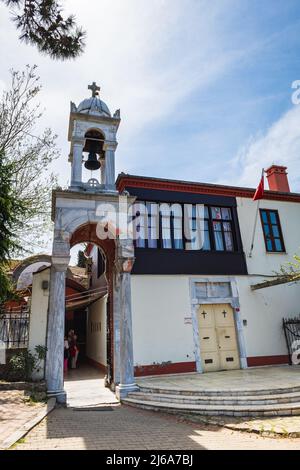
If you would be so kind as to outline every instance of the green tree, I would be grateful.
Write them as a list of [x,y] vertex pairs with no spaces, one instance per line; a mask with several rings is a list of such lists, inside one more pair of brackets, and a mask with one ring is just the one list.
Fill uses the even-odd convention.
[[83,53],[85,32],[76,25],[75,19],[72,15],[65,18],[62,15],[62,9],[58,0],[1,0],[8,6],[13,8],[13,19],[17,28],[21,33],[19,37],[21,40],[38,47],[39,51],[46,54],[55,59],[65,59],[74,58]]
[[282,281],[283,282],[296,282],[300,281],[300,255],[294,255],[294,261],[287,264],[288,265],[282,266],[277,279]]
[[55,143],[56,136],[48,128],[41,135],[35,135],[35,128],[38,120],[41,116],[40,106],[34,102],[40,90],[39,78],[36,74],[36,67],[27,67],[24,72],[11,71],[11,87],[4,92],[0,101],[0,261],[2,300],[7,286],[5,275],[8,261],[14,256],[18,256],[26,252],[31,252],[45,245],[47,230],[50,226],[51,192],[56,180],[54,175],[50,168],[58,153]]
[[12,294],[12,286],[8,277],[7,273],[10,254],[20,247],[14,233],[14,228],[20,224],[20,216],[23,210],[23,202],[15,198],[13,187],[13,165],[5,162],[4,154],[1,151],[0,156],[0,300],[1,304],[5,300]]
[[79,250],[77,256],[77,266],[80,267],[85,268],[86,266],[86,258],[83,251],[81,250]]

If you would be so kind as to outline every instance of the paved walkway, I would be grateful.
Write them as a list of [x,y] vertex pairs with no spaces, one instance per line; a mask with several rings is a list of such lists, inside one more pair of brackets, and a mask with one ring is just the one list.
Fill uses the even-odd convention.
[[300,450],[300,439],[280,439],[264,438],[258,435],[239,432],[213,426],[181,421],[172,416],[127,407],[123,406],[108,407],[104,412],[102,406],[98,412],[93,407],[91,411],[81,411],[77,409],[65,408],[56,409],[44,420],[26,436],[25,441],[16,446],[16,450],[93,449],[122,450],[161,449],[181,450],[196,449],[296,449]]
[[[65,388],[68,394],[68,408],[57,408],[29,433],[22,442],[16,445],[15,450],[88,449],[126,450],[159,449],[182,450],[213,449],[300,449],[300,439],[295,438],[281,439],[263,437],[257,434],[251,434],[197,421],[193,422],[190,418],[176,416],[137,409],[118,404],[113,393],[108,389],[104,387],[104,378],[102,372],[87,366],[82,366],[77,370],[68,372],[68,377],[65,383]],[[199,375],[189,374],[181,377],[168,376],[163,378],[164,382],[176,384],[182,380],[186,383],[188,388],[194,383],[198,383]],[[212,380],[211,387],[216,387],[216,380],[222,380],[218,373],[215,380],[212,373],[201,376],[207,380]],[[285,376],[289,384],[299,384],[299,378],[293,375],[291,380]],[[266,375],[264,369],[257,369],[256,377]],[[161,378],[138,379],[147,381],[162,380]],[[267,380],[272,383],[272,375],[267,373]],[[248,373],[248,382],[253,381],[252,375]],[[277,368],[269,368],[274,370],[275,379]],[[239,383],[237,373],[236,384]]]
[[114,394],[109,388],[104,387],[104,373],[93,367],[83,364],[79,369],[69,370],[65,376],[65,382],[64,387],[67,393],[67,398],[68,406],[73,407],[87,407],[102,404],[115,404],[119,403]]
[[256,391],[260,389],[274,389],[300,387],[300,366],[270,366],[266,367],[251,368],[243,370],[238,370],[211,372],[204,374],[192,373],[188,374],[170,375],[146,377],[137,379],[138,384],[153,387],[173,389],[188,390],[195,391],[199,390],[234,391],[251,390]]
[[29,421],[36,417],[41,411],[46,408],[46,404],[42,403],[34,403],[29,400],[28,393],[20,390],[1,390],[0,395],[0,449],[5,447],[5,441],[9,439],[12,434],[13,434],[25,425]]

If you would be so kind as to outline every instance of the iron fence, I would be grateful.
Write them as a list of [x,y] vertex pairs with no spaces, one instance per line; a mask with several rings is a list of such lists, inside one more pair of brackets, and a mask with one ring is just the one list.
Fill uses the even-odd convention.
[[29,328],[29,310],[27,307],[16,310],[16,309],[0,311],[0,342],[5,343],[4,344],[7,349],[28,348]]
[[300,316],[293,318],[283,319],[283,327],[286,340],[289,357],[289,363],[294,364],[296,360],[299,365],[300,353]]

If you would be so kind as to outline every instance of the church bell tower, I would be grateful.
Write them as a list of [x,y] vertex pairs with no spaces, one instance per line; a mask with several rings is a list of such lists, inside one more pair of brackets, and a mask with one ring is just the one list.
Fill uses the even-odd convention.
[[[99,97],[100,88],[94,82],[87,87],[91,91],[92,96],[84,100],[77,106],[71,101],[68,137],[70,144],[70,149],[69,160],[71,163],[71,179],[69,190],[87,192],[116,192],[115,183],[115,153],[117,146],[116,134],[120,123],[120,110],[117,110],[112,116],[107,106]],[[87,181],[83,181],[82,170],[83,165],[87,170],[91,171],[91,176]]]

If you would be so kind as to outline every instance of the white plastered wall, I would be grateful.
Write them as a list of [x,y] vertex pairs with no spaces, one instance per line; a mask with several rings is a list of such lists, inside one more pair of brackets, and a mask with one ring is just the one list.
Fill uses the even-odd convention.
[[163,362],[190,362],[195,361],[192,324],[185,324],[185,317],[190,317],[191,310],[189,288],[189,276],[131,275],[132,297],[133,344],[134,352],[134,365],[140,365],[159,364]]
[[299,316],[300,310],[300,284],[285,284],[252,291],[249,285],[261,282],[261,278],[252,276],[250,277],[245,276],[236,278],[240,304],[240,313],[242,320],[246,320],[248,324],[243,327],[244,335],[246,346],[247,357],[264,356],[287,355],[288,353],[282,325],[282,318]]
[[[195,276],[181,275],[132,275],[132,305],[134,361],[134,365],[147,365],[169,361],[176,362],[188,362],[195,361],[195,347],[192,324],[185,322],[185,317],[191,317],[191,300],[189,288],[189,281],[195,279]],[[250,285],[261,281],[261,277],[237,276],[230,276],[235,280],[240,310],[238,314],[242,320],[246,320],[246,324],[242,326],[242,333],[245,339],[246,357],[287,355],[287,349],[282,324],[282,317],[293,317],[299,314],[300,284],[282,285],[255,291],[251,290]],[[222,280],[222,276],[205,276],[209,281]],[[228,281],[228,277],[224,276],[224,281]]]
[[257,208],[257,202],[253,202],[250,198],[237,198],[237,207],[240,229],[242,238],[243,248],[246,255],[247,266],[249,275],[272,275],[280,270],[280,266],[294,260],[293,257],[296,253],[300,253],[300,203],[265,200],[259,200],[259,207],[263,209],[273,209],[278,211],[280,221],[285,245],[286,253],[267,253],[266,251],[261,221],[258,213],[257,225],[255,231],[254,246],[251,258],[249,255],[253,233],[255,215]]
[[236,278],[238,286],[242,318],[247,320],[247,325],[244,329],[244,334],[248,357],[259,356],[286,355],[287,349],[282,326],[282,318],[298,316],[300,312],[300,284],[285,284],[252,291],[249,286],[271,279],[279,272],[282,266],[288,266],[288,263],[293,261],[293,256],[300,253],[300,203],[265,200],[259,200],[259,208],[264,209],[278,210],[286,252],[282,253],[270,253],[266,251],[260,215],[258,214],[257,224],[255,232],[254,245],[251,257],[249,255],[253,233],[255,215],[258,203],[248,198],[237,198],[237,208],[240,228],[244,250],[246,257],[248,276]]
[[106,337],[106,311],[107,297],[105,296],[94,303],[89,307],[87,325],[87,346],[86,353],[89,358],[101,365],[106,366],[107,364]]
[[[28,349],[33,353],[36,346],[46,346],[47,319],[48,311],[50,276],[50,267],[40,272],[33,273],[32,291],[30,315],[29,340]],[[38,380],[44,378],[44,364],[41,363],[39,371],[35,371],[33,375],[33,379]],[[42,282],[44,281],[48,282],[48,289],[42,289]]]

